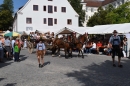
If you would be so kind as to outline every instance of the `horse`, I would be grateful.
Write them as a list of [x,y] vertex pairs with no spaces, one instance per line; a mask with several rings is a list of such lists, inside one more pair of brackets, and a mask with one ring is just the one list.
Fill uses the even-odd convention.
[[55,52],[57,48],[58,49],[57,53],[58,53],[60,57],[60,48],[63,48],[65,52],[65,57],[67,59],[69,58],[66,56],[67,52],[69,56],[71,56],[72,59],[72,50],[70,46],[70,43],[69,42],[65,42],[64,40],[57,38],[56,38],[53,43],[53,44],[52,57]]
[[[52,42],[54,41],[51,39],[43,39],[44,45],[45,43],[46,51],[49,50],[51,51],[53,47]],[[47,54],[47,53],[46,52],[46,54]]]
[[32,42],[28,41],[27,44],[27,46],[29,53],[32,53],[34,49],[34,44]]
[[82,48],[83,50],[83,44],[87,42],[88,41],[87,36],[88,35],[84,34],[82,35],[81,35],[77,38],[73,36],[72,37],[72,45],[73,43],[72,49],[76,48],[77,49],[79,53],[78,54],[78,58],[80,55],[80,51],[82,55],[82,58],[84,58],[83,52]]

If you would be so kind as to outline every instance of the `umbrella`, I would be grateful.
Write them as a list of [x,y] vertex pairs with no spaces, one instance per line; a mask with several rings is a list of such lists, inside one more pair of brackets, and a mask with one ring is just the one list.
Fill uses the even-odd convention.
[[11,32],[9,33],[3,35],[5,36],[19,36],[19,33],[15,32]]

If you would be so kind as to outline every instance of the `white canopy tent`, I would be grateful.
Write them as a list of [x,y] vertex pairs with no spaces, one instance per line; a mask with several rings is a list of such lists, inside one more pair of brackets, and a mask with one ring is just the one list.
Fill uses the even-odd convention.
[[129,27],[130,29],[130,23],[126,23],[124,24],[116,24],[112,25],[109,29],[103,31],[103,33],[108,34],[112,33],[114,31],[112,30],[117,30],[118,33],[129,33],[130,31]]
[[85,31],[89,33],[87,34],[104,34],[104,30],[110,29],[109,28],[113,25],[97,25],[99,26],[95,26],[90,29],[88,29]]
[[87,34],[110,34],[115,30],[119,31],[117,32],[119,33],[123,33],[121,34],[128,33],[130,32],[130,28],[129,30],[130,26],[130,23],[124,23],[122,24],[117,24],[103,25],[95,26],[90,29],[88,29],[85,31],[89,33]]
[[62,34],[69,34],[73,32],[79,34],[84,34],[88,28],[89,29],[91,28],[89,27],[66,27],[62,29],[61,29],[55,33],[55,35]]

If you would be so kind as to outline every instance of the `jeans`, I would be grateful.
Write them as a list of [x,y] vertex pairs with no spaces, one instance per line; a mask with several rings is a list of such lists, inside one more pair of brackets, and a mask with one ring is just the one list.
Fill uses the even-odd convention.
[[17,52],[16,51],[14,57],[16,62],[17,61],[19,60],[19,53]]
[[90,48],[89,51],[89,53],[92,53],[92,50],[96,50],[96,48]]

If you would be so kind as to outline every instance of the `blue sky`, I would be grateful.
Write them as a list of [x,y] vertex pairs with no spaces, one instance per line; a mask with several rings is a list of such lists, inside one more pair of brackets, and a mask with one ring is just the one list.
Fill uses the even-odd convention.
[[[23,6],[28,0],[13,0],[14,4],[14,12],[16,12],[17,11],[19,7]],[[3,4],[3,0],[0,0],[0,4]]]

